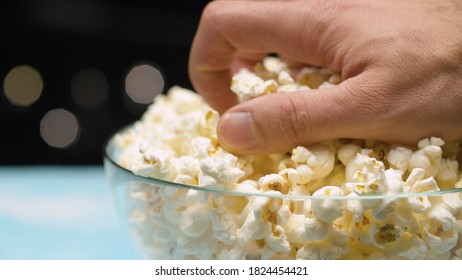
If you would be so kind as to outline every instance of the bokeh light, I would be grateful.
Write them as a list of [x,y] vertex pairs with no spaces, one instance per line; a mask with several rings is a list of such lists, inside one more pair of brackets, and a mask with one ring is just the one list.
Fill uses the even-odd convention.
[[22,65],[12,68],[5,78],[3,86],[4,94],[9,101],[14,105],[19,106],[25,107],[31,105],[38,100],[42,93],[43,87],[43,80],[38,70],[28,65]]
[[91,108],[96,107],[100,105],[106,101],[109,91],[109,87],[108,82],[104,74],[100,71],[96,69],[92,68],[86,68],[81,70],[75,74],[71,81],[71,95],[74,101],[79,105],[83,107]]
[[66,148],[70,146],[75,143],[78,138],[80,131],[80,126],[78,121],[75,115],[68,111],[61,108],[51,110],[45,114],[40,123],[40,134],[43,140],[50,146],[57,148]]
[[147,104],[151,103],[156,96],[162,93],[164,85],[164,80],[161,72],[157,68],[152,65],[148,64],[140,64],[132,68],[127,75],[125,81],[125,89],[127,94],[132,101],[141,104]]

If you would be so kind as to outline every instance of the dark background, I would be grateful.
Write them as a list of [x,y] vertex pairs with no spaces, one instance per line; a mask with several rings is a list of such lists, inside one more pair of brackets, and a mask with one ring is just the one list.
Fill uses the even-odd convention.
[[[127,102],[124,84],[125,78],[130,68],[139,61],[148,61],[160,70],[164,79],[164,92],[174,85],[192,88],[186,71],[190,46],[200,18],[201,13],[208,1],[121,1],[87,0],[25,0],[23,1],[5,1],[0,4],[0,23],[1,48],[0,79],[3,83],[10,70],[19,65],[30,65],[40,72],[44,85],[40,98],[30,106],[22,107],[11,104],[5,96],[3,85],[0,94],[0,165],[37,164],[102,164],[102,146],[109,136],[119,128],[139,118],[148,105]],[[75,104],[70,93],[70,84],[73,76],[80,70],[86,68],[97,69],[105,75],[109,86],[109,95],[105,103],[95,108],[83,108]],[[75,143],[65,148],[52,147],[43,140],[40,134],[40,121],[47,112],[57,108],[62,108],[74,114],[80,123],[80,134]]]

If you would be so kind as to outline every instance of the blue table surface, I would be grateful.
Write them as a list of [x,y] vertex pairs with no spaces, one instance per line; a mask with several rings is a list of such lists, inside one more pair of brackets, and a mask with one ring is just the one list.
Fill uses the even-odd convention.
[[33,260],[121,260],[142,259],[126,233],[122,228],[117,218],[110,190],[102,166],[75,166],[71,167],[63,166],[0,166],[0,259],[20,260],[24,259]]

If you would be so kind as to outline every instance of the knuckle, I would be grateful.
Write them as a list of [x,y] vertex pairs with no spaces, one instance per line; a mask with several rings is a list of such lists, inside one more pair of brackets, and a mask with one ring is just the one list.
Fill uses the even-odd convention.
[[212,1],[207,4],[203,10],[202,15],[201,21],[212,26],[218,21],[222,18],[228,9],[226,7],[227,1]]
[[289,143],[293,145],[298,144],[309,138],[309,134],[311,130],[311,119],[310,114],[306,105],[306,102],[299,92],[294,94],[287,94],[279,105],[279,112],[275,116],[277,117],[273,121],[274,125],[273,127],[277,134],[281,135],[284,142]]
[[340,91],[349,96],[349,104],[348,108],[349,112],[344,112],[347,114],[357,114],[354,119],[372,121],[381,121],[389,119],[390,113],[392,113],[394,107],[393,102],[394,98],[386,91],[388,91],[384,86],[377,82],[373,82],[369,83],[364,83],[359,86],[351,87],[348,83],[343,87],[339,88]]

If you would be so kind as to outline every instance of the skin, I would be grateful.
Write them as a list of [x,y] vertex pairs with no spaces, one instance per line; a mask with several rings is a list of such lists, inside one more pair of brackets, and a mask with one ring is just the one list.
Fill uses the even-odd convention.
[[[348,0],[311,0],[307,1],[213,1],[206,6],[191,48],[189,67],[190,78],[194,87],[211,106],[223,114],[218,127],[219,140],[223,147],[232,152],[243,154],[269,153],[290,151],[294,146],[311,144],[333,138],[373,139],[398,144],[414,144],[422,138],[433,136],[449,141],[462,139],[462,0],[392,0],[388,1]],[[275,53],[295,70],[302,65],[321,66],[342,74],[344,81],[335,88],[264,96],[239,104],[235,96],[229,89],[232,75],[242,66],[253,70],[253,65],[270,53]]]

